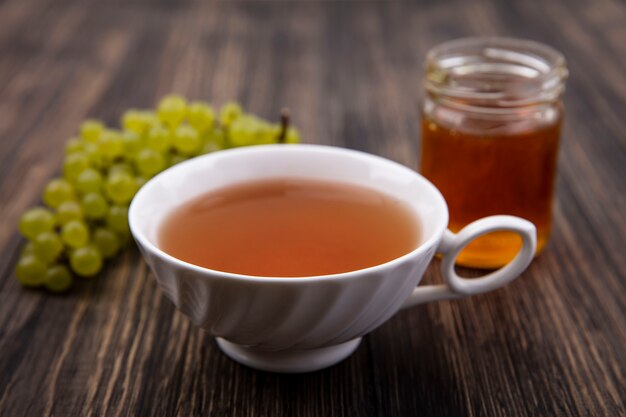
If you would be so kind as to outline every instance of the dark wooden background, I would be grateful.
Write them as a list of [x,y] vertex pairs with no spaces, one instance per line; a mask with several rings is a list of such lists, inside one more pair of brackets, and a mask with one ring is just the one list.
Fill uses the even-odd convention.
[[[216,3],[1,0],[0,7],[0,416],[376,416],[626,416],[626,3],[617,1],[422,1],[411,3],[339,2],[311,3],[256,2]],[[494,293],[458,301],[436,303],[404,311],[367,337],[355,355],[333,368],[306,375],[278,375],[254,371],[234,363],[219,352],[211,337],[196,328],[165,299],[135,248],[127,251],[100,276],[62,297],[22,289],[13,278],[13,269],[22,241],[15,230],[18,216],[27,207],[37,202],[44,183],[59,171],[63,144],[85,117],[97,117],[114,124],[125,108],[152,106],[161,95],[173,91],[219,104],[235,98],[256,114],[274,118],[281,106],[288,105],[307,142],[337,145],[369,151],[417,168],[420,147],[418,110],[423,59],[428,48],[448,39],[476,34],[526,37],[548,43],[565,52],[571,72],[566,99],[566,117],[552,242],[519,281]],[[429,283],[438,280],[437,263],[426,273]]]

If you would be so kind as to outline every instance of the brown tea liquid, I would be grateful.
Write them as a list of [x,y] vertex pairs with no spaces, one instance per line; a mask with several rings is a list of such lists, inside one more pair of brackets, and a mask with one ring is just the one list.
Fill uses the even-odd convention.
[[241,184],[209,192],[184,204],[169,214],[159,230],[159,247],[172,256],[196,265],[220,271],[249,275],[272,277],[301,277],[342,273],[379,265],[411,252],[418,246],[420,238],[420,226],[413,213],[401,201],[368,188],[331,182],[297,179],[274,179]]
[[[556,172],[560,125],[560,120],[552,124],[538,126],[526,123],[517,130],[515,126],[487,129],[480,125],[476,130],[441,126],[424,115],[422,126],[422,143],[421,172],[441,191],[447,202],[450,213],[449,228],[455,232],[475,220],[489,215],[508,214],[524,218],[536,224],[538,236],[537,253],[543,248],[550,235],[552,198]],[[499,232],[486,235],[473,241],[458,257],[458,263],[465,266],[488,268],[498,267],[510,261],[521,248],[521,239],[516,234],[509,232]]]

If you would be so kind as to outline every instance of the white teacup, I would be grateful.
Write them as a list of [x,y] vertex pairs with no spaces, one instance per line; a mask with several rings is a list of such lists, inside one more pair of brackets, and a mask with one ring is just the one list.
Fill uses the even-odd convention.
[[[349,356],[358,346],[363,336],[382,324],[400,309],[431,301],[457,298],[493,290],[515,279],[531,262],[536,248],[536,230],[532,223],[513,216],[492,216],[473,222],[457,234],[447,231],[448,211],[444,198],[432,184],[413,170],[381,157],[341,148],[311,145],[266,145],[222,151],[193,159],[175,166],[154,177],[136,195],[130,207],[129,218],[131,231],[162,289],[181,311],[190,317],[194,323],[217,337],[217,343],[226,354],[237,361],[257,369],[279,372],[307,372],[331,366]],[[255,277],[215,271],[190,264],[173,257],[161,250],[157,240],[158,230],[165,217],[179,205],[208,191],[241,182],[276,177],[304,178],[334,181],[364,186],[387,193],[405,202],[414,212],[422,228],[422,243],[411,252],[389,262],[366,269],[333,275],[291,278]],[[514,231],[522,237],[523,245],[514,260],[504,267],[481,278],[467,279],[457,276],[454,268],[455,258],[466,244],[489,231]],[[426,268],[436,252],[442,254],[442,270],[445,284],[417,287]]]

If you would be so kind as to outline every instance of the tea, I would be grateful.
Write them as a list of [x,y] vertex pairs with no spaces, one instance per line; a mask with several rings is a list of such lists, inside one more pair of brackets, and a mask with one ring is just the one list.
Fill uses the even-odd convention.
[[347,272],[379,265],[411,252],[418,246],[421,232],[419,222],[406,204],[385,194],[366,187],[326,181],[282,178],[243,183],[215,190],[199,196],[182,205],[169,214],[159,230],[159,246],[167,253],[186,262],[219,271],[257,276],[276,277],[298,277],[324,275]]

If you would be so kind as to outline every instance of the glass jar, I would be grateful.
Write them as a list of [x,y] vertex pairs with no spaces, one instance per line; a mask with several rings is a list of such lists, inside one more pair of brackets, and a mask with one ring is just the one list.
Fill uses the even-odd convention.
[[[450,214],[450,229],[456,231],[475,220],[489,215],[510,214],[530,220],[537,226],[538,236],[537,254],[546,244],[550,234],[552,205],[563,111],[561,98],[568,73],[564,58],[558,51],[536,42],[505,38],[468,38],[440,44],[428,53],[422,116],[421,173],[439,188],[448,203]],[[457,263],[466,266],[484,268],[501,267],[512,259],[521,246],[521,239],[513,233],[497,232],[482,237],[471,243],[458,257]]]

